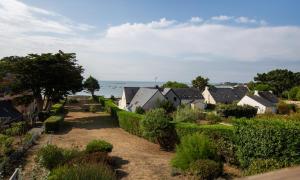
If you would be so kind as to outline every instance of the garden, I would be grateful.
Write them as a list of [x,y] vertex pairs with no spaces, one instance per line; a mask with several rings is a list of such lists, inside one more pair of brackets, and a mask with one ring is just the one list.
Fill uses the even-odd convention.
[[[221,105],[212,110],[205,112],[198,110],[194,110],[188,107],[180,107],[176,111],[169,113],[163,108],[154,109],[147,112],[140,111],[136,113],[124,111],[120,109],[114,104],[112,100],[99,97],[105,108],[114,118],[118,120],[120,127],[130,133],[159,144],[163,150],[176,152],[170,164],[173,168],[172,172],[173,176],[180,175],[196,177],[200,179],[213,179],[221,176],[225,178],[253,175],[300,164],[300,156],[299,152],[300,144],[300,113],[297,113],[297,108],[287,104],[279,103],[278,108],[279,114],[269,114],[256,116],[255,108],[249,107],[239,107],[233,104],[227,105]],[[224,166],[230,167],[237,170],[238,174],[224,171]],[[283,109],[287,109],[284,114]],[[207,123],[201,123],[202,120]]]

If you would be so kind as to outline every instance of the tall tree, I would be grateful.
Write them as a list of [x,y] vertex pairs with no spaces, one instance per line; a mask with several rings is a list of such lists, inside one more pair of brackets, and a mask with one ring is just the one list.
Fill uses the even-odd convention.
[[259,84],[264,84],[268,85],[274,89],[274,93],[278,95],[281,95],[284,91],[288,90],[297,85],[299,85],[299,73],[295,73],[286,69],[275,69],[277,70],[273,70],[266,73],[258,73],[256,77],[254,77],[254,80]]
[[91,76],[88,76],[90,77],[86,79],[83,85],[84,89],[85,89],[89,92],[90,92],[93,97],[95,92],[96,91],[100,90],[100,86],[98,82],[98,80]]
[[15,81],[13,85],[16,93],[23,91],[29,90],[32,92],[35,99],[38,103],[38,110],[40,111],[44,108],[45,110],[49,108],[52,103],[58,101],[65,96],[72,93],[82,90],[82,82],[83,78],[82,76],[83,70],[82,66],[77,64],[76,55],[73,53],[66,53],[59,51],[58,53],[54,54],[49,53],[40,55],[36,54],[31,54],[25,57],[10,57],[4,58],[0,61],[8,63],[9,65],[7,71],[15,75],[16,76]]
[[162,85],[162,88],[187,88],[190,87],[186,84],[175,81],[168,81]]
[[209,81],[209,79],[207,78],[201,77],[203,76],[200,76],[196,77],[193,81],[192,79],[192,83],[193,87],[197,88],[202,91],[206,88],[204,87],[207,86]]

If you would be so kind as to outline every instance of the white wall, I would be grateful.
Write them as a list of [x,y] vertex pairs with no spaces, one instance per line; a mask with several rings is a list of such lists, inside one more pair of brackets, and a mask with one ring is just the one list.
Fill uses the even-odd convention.
[[205,105],[204,99],[203,101],[195,103],[191,103],[191,107],[192,109],[199,108],[197,109],[202,109],[202,110],[206,108],[206,103]]
[[125,91],[123,90],[122,96],[120,100],[119,99],[119,104],[118,105],[120,109],[126,110],[127,109],[126,106],[127,108],[126,100]]
[[266,112],[266,106],[263,105],[259,103],[251,98],[247,96],[244,96],[238,103],[238,105],[242,106],[244,105],[248,105],[254,107],[258,109],[257,114],[262,114]]
[[206,103],[209,104],[216,104],[216,102],[212,96],[211,95],[208,89],[208,87],[206,87],[202,94],[204,98]]
[[147,103],[142,107],[144,110],[148,110],[158,107],[159,104],[158,103],[162,101],[166,100],[166,99],[158,90]]

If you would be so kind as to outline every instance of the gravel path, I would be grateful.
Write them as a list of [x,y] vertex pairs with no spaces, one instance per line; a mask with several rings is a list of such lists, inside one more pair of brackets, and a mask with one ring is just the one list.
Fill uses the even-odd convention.
[[179,177],[171,177],[170,159],[171,159],[174,153],[161,151],[158,145],[150,142],[146,140],[130,134],[117,126],[107,113],[96,113],[96,114],[85,112],[70,112],[66,118],[65,121],[70,123],[71,127],[60,134],[52,135],[50,141],[60,147],[67,147],[65,148],[75,147],[83,150],[88,142],[94,139],[103,139],[113,144],[114,148],[111,154],[117,161],[120,167],[119,173],[123,179],[183,179]]

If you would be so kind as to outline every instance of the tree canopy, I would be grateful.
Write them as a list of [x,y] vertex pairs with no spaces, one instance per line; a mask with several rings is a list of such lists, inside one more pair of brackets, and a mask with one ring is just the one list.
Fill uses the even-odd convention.
[[47,108],[52,102],[56,102],[68,94],[77,92],[82,90],[82,82],[83,78],[82,76],[83,70],[82,66],[77,64],[76,55],[73,53],[65,53],[61,51],[55,54],[48,53],[44,54],[30,54],[25,57],[15,57],[17,56],[3,58],[0,62],[7,64],[6,74],[8,72],[14,74],[16,77],[13,84],[11,85],[16,93],[28,90],[32,91],[34,97],[37,101],[39,105],[38,107],[40,111],[43,108],[44,100],[47,100],[45,108]]
[[193,81],[192,79],[192,84],[194,88],[197,88],[202,91],[203,89],[204,91],[205,87],[206,85],[207,87],[209,80],[208,78],[201,77],[203,76],[200,76],[196,77]]
[[300,74],[299,72],[295,73],[286,69],[275,69],[277,70],[273,70],[266,73],[258,73],[256,77],[254,77],[255,82],[258,84],[263,84],[267,85],[271,87],[275,94],[280,95],[285,91],[289,90],[290,89],[295,86],[300,85]]
[[99,81],[94,78],[95,77],[89,76],[90,77],[86,79],[83,85],[84,89],[85,89],[92,94],[93,97],[95,92],[96,91],[100,90],[100,86],[98,82]]
[[162,88],[188,88],[189,86],[187,84],[178,82],[176,81],[168,81],[162,85]]

